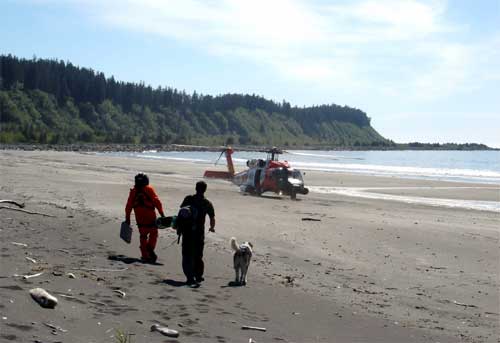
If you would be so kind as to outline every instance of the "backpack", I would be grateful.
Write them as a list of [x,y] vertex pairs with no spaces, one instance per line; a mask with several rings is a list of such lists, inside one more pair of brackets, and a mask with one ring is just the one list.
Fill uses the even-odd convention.
[[181,207],[177,215],[175,223],[175,227],[177,231],[178,239],[178,243],[182,234],[188,231],[194,231],[196,228],[197,209],[194,206],[189,205]]

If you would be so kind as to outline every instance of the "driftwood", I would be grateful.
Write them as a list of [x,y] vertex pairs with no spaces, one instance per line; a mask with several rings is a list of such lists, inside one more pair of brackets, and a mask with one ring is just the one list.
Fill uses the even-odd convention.
[[108,304],[102,302],[94,301],[91,300],[88,302],[96,305],[104,306],[108,306]]
[[162,326],[158,324],[153,324],[151,327],[151,331],[155,331],[159,332],[164,335],[170,337],[177,337],[179,336],[179,332],[175,330]]
[[28,244],[16,242],[11,242],[11,244],[24,247],[28,247]]
[[73,296],[60,293],[57,294],[57,295],[64,298],[71,299],[77,299],[77,298]]
[[377,294],[382,294],[382,292],[377,292],[373,291],[365,290],[360,289],[352,288],[353,291],[359,293],[374,295]]
[[243,330],[252,330],[263,331],[263,332],[267,331],[267,329],[263,327],[260,327],[250,326],[245,325],[240,328]]
[[0,200],[0,203],[8,203],[13,204],[21,208],[24,208],[25,207],[24,203],[19,203],[15,201],[6,199],[2,200]]
[[321,221],[321,219],[312,218],[308,217],[304,217],[303,216],[302,221]]
[[121,298],[124,298],[126,295],[126,293],[120,290],[114,290],[112,291],[119,294]]
[[38,262],[34,259],[30,257],[26,257],[24,258],[35,264]]
[[26,279],[24,280],[40,276],[44,273],[43,272],[39,272],[41,273],[38,273],[30,275],[25,275],[24,274],[23,279]]
[[40,288],[34,288],[29,291],[32,298],[41,306],[45,308],[54,308],[58,303],[58,302],[57,298],[50,294],[44,289]]
[[477,306],[475,305],[467,304],[455,301],[453,301],[453,303],[460,306],[464,306],[465,308],[469,307],[473,308],[477,308]]
[[430,269],[439,270],[444,269],[442,270],[447,269],[447,267],[443,267],[429,266]]
[[43,323],[43,324],[52,329],[55,330],[63,332],[67,332],[69,330],[66,330],[58,326],[48,323]]
[[51,217],[55,218],[56,216],[39,212],[30,211],[18,208],[11,207],[7,206],[1,206],[0,209],[7,209],[11,210],[18,211],[30,214],[43,215],[41,216]]

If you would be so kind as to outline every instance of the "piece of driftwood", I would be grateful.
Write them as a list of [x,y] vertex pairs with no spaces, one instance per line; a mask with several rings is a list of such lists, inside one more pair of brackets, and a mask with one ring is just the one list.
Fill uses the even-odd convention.
[[114,290],[112,291],[119,294],[121,298],[124,298],[126,295],[126,293],[120,290]]
[[94,301],[91,300],[87,302],[97,305],[104,306],[108,306],[108,304],[102,302]]
[[23,247],[28,247],[28,244],[16,242],[11,242],[11,244]]
[[302,221],[321,221],[321,219],[312,218],[308,217],[304,217],[303,216]]
[[377,292],[373,291],[365,290],[360,289],[352,288],[353,291],[359,293],[374,295],[377,294],[382,294],[382,292]]
[[43,323],[43,324],[52,329],[55,330],[62,332],[66,332],[69,330],[66,330],[58,326],[48,323]]
[[57,294],[57,295],[64,298],[71,299],[77,299],[77,298],[73,296],[60,293]]
[[267,329],[263,327],[259,327],[243,325],[241,328],[243,330],[252,330],[263,331],[263,332],[267,331]]
[[76,277],[74,273],[68,273],[65,275],[72,279],[76,279]]
[[13,204],[21,208],[24,208],[25,207],[24,203],[19,203],[13,200],[3,199],[4,200],[0,200],[0,203],[8,203]]
[[44,273],[42,272],[34,274],[18,275],[20,274],[13,274],[13,277],[21,277],[26,280],[27,279],[28,279],[40,276]]
[[7,209],[11,210],[18,211],[30,214],[40,215],[48,217],[52,217],[55,218],[56,216],[44,213],[32,211],[24,210],[25,209],[16,208],[8,206],[0,206],[0,209]]
[[57,298],[47,292],[45,289],[41,288],[34,288],[29,291],[32,298],[41,306],[45,308],[55,308],[55,307],[58,303],[58,302]]
[[158,324],[154,324],[151,326],[151,330],[152,332],[154,331],[158,332],[166,336],[171,337],[177,337],[179,336],[179,332],[175,330],[171,329],[170,329],[167,327],[162,326]]
[[29,275],[29,274],[21,276],[24,277],[22,278],[26,280],[32,278],[40,276],[44,273],[43,272],[39,272],[39,273]]
[[473,308],[477,308],[477,306],[475,305],[467,304],[455,301],[453,301],[453,303],[460,306],[464,306],[465,308],[469,307]]
[[24,258],[35,264],[38,262],[34,259],[30,257],[26,257]]

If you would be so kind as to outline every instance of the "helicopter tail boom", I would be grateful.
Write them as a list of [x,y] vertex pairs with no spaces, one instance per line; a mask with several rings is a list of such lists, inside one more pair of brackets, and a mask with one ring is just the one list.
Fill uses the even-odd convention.
[[234,151],[231,147],[226,147],[228,148],[224,148],[219,158],[225,153],[227,164],[228,171],[216,171],[206,170],[204,174],[204,177],[211,178],[215,178],[226,179],[231,180],[233,177],[235,173],[234,165],[232,159],[231,155],[232,155]]

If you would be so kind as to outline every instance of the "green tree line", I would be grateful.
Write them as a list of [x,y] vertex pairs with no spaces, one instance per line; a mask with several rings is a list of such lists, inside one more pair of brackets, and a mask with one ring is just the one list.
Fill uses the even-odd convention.
[[142,83],[116,81],[113,77],[108,78],[101,72],[75,66],[69,62],[33,58],[28,60],[1,54],[0,59],[0,143],[75,143],[79,142],[106,143],[167,143],[216,145],[225,144],[298,146],[390,146],[394,144],[380,136],[370,125],[370,118],[361,110],[336,104],[306,107],[291,106],[287,101],[278,103],[256,95],[230,94],[214,96],[195,93],[191,94],[169,87],[159,87],[155,89]]

